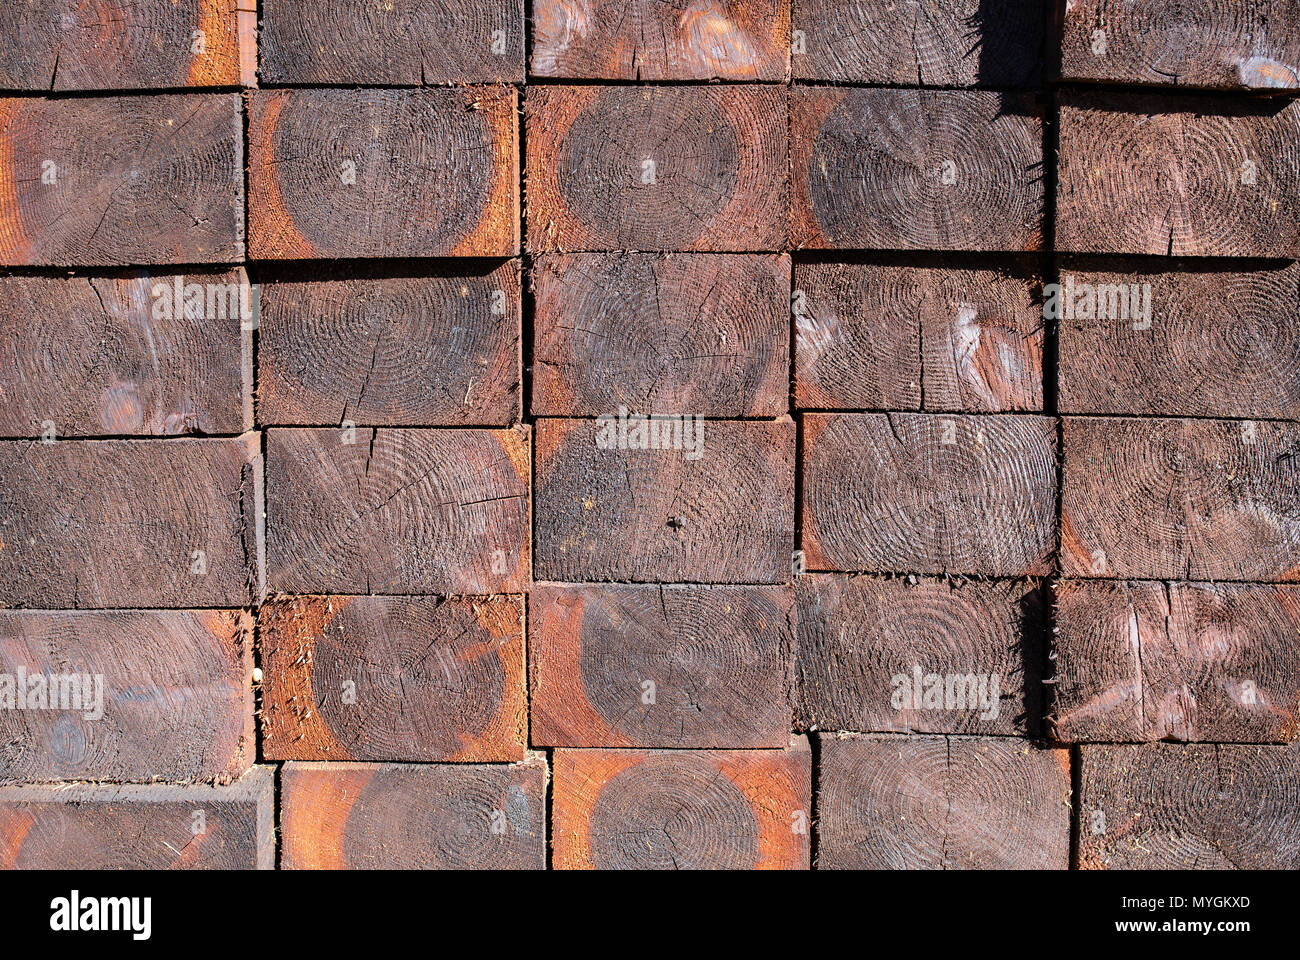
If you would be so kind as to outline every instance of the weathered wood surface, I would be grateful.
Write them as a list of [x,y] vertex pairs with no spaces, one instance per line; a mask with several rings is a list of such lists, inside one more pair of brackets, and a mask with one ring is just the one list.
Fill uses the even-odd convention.
[[752,587],[573,586],[536,585],[529,596],[532,743],[539,745],[570,747],[682,747],[711,748],[784,747],[788,742],[792,719],[789,696],[794,643],[791,594],[788,589]]
[[259,342],[258,415],[261,424],[425,426],[505,426],[520,419],[521,281],[518,261],[487,268],[452,267],[433,276],[401,277],[360,276],[340,279],[269,283],[263,286]]
[[282,865],[283,869],[374,870],[546,869],[546,766],[543,758],[512,765],[475,765],[286,763],[282,775]]
[[235,94],[110,97],[90,99],[0,99],[0,265],[75,265],[227,263],[244,259],[244,160],[240,98]]
[[554,752],[553,807],[553,866],[558,869],[644,870],[649,869],[808,869],[811,822],[811,751],[805,738],[793,738],[788,749],[707,751],[559,750]]
[[268,760],[453,761],[506,761],[523,759],[528,725],[524,665],[524,609],[522,597],[436,599],[427,597],[279,597],[260,611],[263,682],[264,754]]
[[271,429],[266,432],[268,586],[274,590],[295,593],[407,593],[488,595],[524,591],[529,580],[529,434],[526,426],[509,430]]
[[238,439],[204,439],[0,442],[0,605],[37,608],[232,607],[255,601],[260,588],[260,469],[256,435]]
[[1249,271],[1186,269],[1164,273],[1130,272],[1116,264],[1104,271],[1063,269],[1060,305],[1073,315],[1060,317],[1060,409],[1068,413],[1300,419],[1300,265],[1292,263]]
[[0,787],[0,869],[122,870],[211,869],[275,869],[275,828],[274,769],[256,766],[238,781],[224,786],[151,784],[94,786],[86,784],[30,785]]
[[253,618],[241,611],[129,611],[113,612],[0,610],[0,676],[0,729],[0,781],[194,781],[227,780],[241,776],[256,760],[252,684]]
[[1044,201],[1042,107],[1027,95],[994,92],[798,87],[790,93],[791,242],[794,247],[923,250],[1030,251],[1042,249]]
[[519,168],[516,92],[503,86],[457,89],[391,90],[301,89],[257,92],[251,96],[249,116],[249,163],[250,255],[257,259],[351,258],[356,257],[513,256],[519,252]]
[[810,414],[804,416],[803,459],[802,543],[809,570],[1022,576],[1047,574],[1056,542],[1057,449],[1055,420],[1039,416],[952,416],[913,414]]
[[1300,434],[1295,426],[1276,422],[1067,417],[1063,420],[1062,571],[1066,576],[1203,580],[1300,581],[1300,490],[1296,476],[1296,458],[1300,451]]
[[794,268],[795,394],[797,406],[811,408],[970,411],[1042,410],[1042,369],[1044,326],[1037,285],[1028,263],[1012,269],[965,269],[946,258],[942,266],[926,267],[837,263],[800,263]]
[[535,291],[532,413],[541,416],[596,416],[616,412],[621,405],[641,412],[731,417],[773,417],[787,413],[789,397],[789,314],[790,262],[787,255],[655,255],[631,254],[544,256],[535,263],[531,276]]
[[1037,83],[1041,71],[1046,8],[1040,0],[922,0],[900,4],[891,0],[793,0],[791,14],[795,51],[792,59],[793,75],[800,79],[913,86],[971,87],[1010,87]]
[[1063,79],[1252,90],[1294,90],[1300,87],[1300,4],[1293,0],[1225,0],[1174,7],[1159,0],[1072,0],[1061,4],[1061,75]]
[[0,90],[109,90],[198,86],[256,85],[257,53],[257,12],[250,0],[97,0],[92,4],[73,0],[21,0],[0,5]]
[[532,5],[533,32],[530,71],[536,77],[649,81],[706,79],[780,81],[788,77],[790,57],[790,0],[540,0]]
[[1187,256],[1300,257],[1300,158],[1294,147],[1300,136],[1300,102],[1150,94],[1129,96],[1119,102],[1111,93],[1069,92],[1060,94],[1056,243],[1060,251]]
[[664,250],[669,251],[775,251],[787,247],[787,89],[771,86],[606,87],[588,86],[534,86],[525,99],[527,138],[527,247],[532,251]]
[[[0,366],[6,371],[0,386],[0,437],[121,435],[234,434],[250,427],[251,383],[244,383],[244,358],[251,355],[251,316],[242,311],[253,299],[242,267],[228,273],[84,278],[0,277]],[[203,308],[172,310],[177,283],[203,296]],[[216,316],[208,310],[207,293],[212,292]]]
[[1055,737],[1064,742],[1098,741],[1109,742],[1170,740],[1228,742],[1285,742],[1296,737],[1300,693],[1300,587],[1131,582],[1063,581],[1056,588],[1054,715],[1050,718]]
[[261,0],[261,76],[263,83],[404,85],[454,83],[524,82],[524,0],[390,0],[381,4],[358,4],[351,0]]
[[796,720],[810,729],[873,732],[1038,735],[1042,713],[1042,666],[1046,652],[1047,604],[1038,585],[1027,581],[958,583],[934,580],[906,581],[832,575],[809,575],[796,580],[798,628]]
[[[535,512],[536,575],[538,580],[731,583],[788,583],[793,549],[795,428],[792,421],[706,421],[677,419],[682,447],[620,448],[619,421],[539,420],[535,448],[537,478]],[[675,426],[672,420],[660,421],[653,439],[666,439],[658,430]],[[628,423],[629,447],[638,431]]]
[[1079,867],[1086,869],[1236,869],[1293,870],[1300,868],[1300,746],[1190,745],[1156,743],[1140,745],[1086,746],[1082,748],[1082,785],[1079,800]]
[[1067,869],[1070,849],[1070,760],[1066,749],[1044,749],[1016,738],[840,737],[822,735],[818,800],[820,869]]

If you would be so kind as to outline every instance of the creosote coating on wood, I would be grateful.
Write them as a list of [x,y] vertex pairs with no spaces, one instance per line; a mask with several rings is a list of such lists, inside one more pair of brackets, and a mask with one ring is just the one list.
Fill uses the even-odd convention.
[[916,0],[99,0],[33,0],[0,6],[0,869],[1003,869],[1300,868],[1300,0]]

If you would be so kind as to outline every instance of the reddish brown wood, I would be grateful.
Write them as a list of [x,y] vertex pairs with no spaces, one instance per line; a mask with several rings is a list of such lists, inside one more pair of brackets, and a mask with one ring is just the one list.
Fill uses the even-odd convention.
[[237,782],[222,786],[57,784],[0,787],[0,869],[80,870],[275,869],[275,808],[273,767],[255,767]]
[[240,99],[234,93],[82,99],[0,99],[0,261],[0,265],[67,265],[227,263],[244,259],[244,161]]
[[641,870],[648,869],[808,869],[811,822],[811,751],[805,738],[792,738],[788,749],[707,751],[557,750],[554,754],[553,807],[553,866],[558,869]]
[[403,869],[546,869],[546,837],[545,760],[539,757],[517,765],[444,765],[285,763],[282,775],[282,866],[286,869],[344,870]]
[[583,254],[541,257],[530,275],[535,288],[533,414],[541,416],[595,416],[616,412],[620,406],[653,413],[773,417],[787,412],[789,395],[789,315],[790,261],[786,255],[715,255]]
[[822,735],[818,801],[819,823],[819,869],[1067,869],[1070,849],[1070,762],[1067,750],[1042,749],[1026,741],[1011,738],[839,737]]
[[[793,549],[795,428],[791,421],[658,421],[653,438],[680,446],[620,449],[619,421],[539,420],[535,452],[537,467],[535,534],[537,579],[563,581],[644,581],[722,583],[788,583]],[[628,421],[629,448],[639,432],[634,422]]]
[[313,597],[280,598],[262,608],[259,617],[262,650],[264,753],[268,760],[457,761],[506,761],[523,759],[528,724],[524,670],[524,599],[516,597],[439,599],[423,597]]

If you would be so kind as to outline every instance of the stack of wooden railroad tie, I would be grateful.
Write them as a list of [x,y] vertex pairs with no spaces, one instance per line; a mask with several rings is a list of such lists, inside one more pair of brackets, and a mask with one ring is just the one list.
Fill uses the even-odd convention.
[[1294,0],[1218,0],[1183,21],[1147,0],[670,0],[394,0],[380,9],[339,0],[113,0],[108,23],[69,0],[37,0],[24,15],[0,13],[0,532],[0,866],[410,868],[1293,867],[1300,865],[1300,496],[1294,471],[1300,436],[1300,8]]

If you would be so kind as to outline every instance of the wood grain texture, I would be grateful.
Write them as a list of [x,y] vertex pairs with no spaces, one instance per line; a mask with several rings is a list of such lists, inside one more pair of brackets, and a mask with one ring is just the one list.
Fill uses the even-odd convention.
[[1010,738],[979,738],[822,736],[819,799],[819,869],[1067,869],[1070,845],[1070,767],[1068,750],[1040,748],[1027,741]]
[[788,76],[790,59],[790,0],[537,0],[533,6],[533,41],[530,69],[533,76],[636,81],[692,80],[743,80],[782,81]]
[[1173,8],[1157,0],[1072,0],[1062,5],[1060,76],[1065,79],[1249,90],[1294,90],[1300,87],[1300,4],[1293,0],[1203,0]]
[[669,251],[774,251],[787,246],[787,95],[784,87],[731,85],[662,87],[540,86],[529,89],[525,104],[527,135],[527,245],[530,251],[664,250]]
[[789,693],[794,644],[791,595],[789,589],[738,587],[571,586],[535,585],[528,600],[532,626],[530,637],[531,736],[533,744],[566,747],[684,747],[707,748],[778,747],[787,746],[791,725]]
[[799,79],[920,86],[967,87],[1003,87],[1035,84],[1040,76],[1046,8],[1040,0],[921,0],[904,4],[883,0],[793,0],[791,16],[796,41],[805,51],[792,56],[793,74]]
[[256,78],[256,10],[239,11],[238,0],[106,0],[87,3],[75,0],[24,0],[0,5],[0,89],[56,91],[254,85]]
[[274,770],[270,767],[255,767],[238,781],[224,786],[196,785],[105,785],[71,784],[0,787],[0,869],[124,870],[218,869],[223,870],[275,869],[275,827]]
[[336,597],[278,597],[259,612],[263,677],[263,752],[268,760],[453,761],[506,761],[523,759],[528,725],[524,668],[524,607],[522,598]]
[[1062,581],[1056,587],[1055,690],[1054,737],[1063,742],[1099,741],[1112,742],[1168,740],[1230,742],[1286,742],[1296,737],[1300,700],[1300,587],[1186,583]]
[[947,259],[941,268],[838,263],[800,263],[794,269],[795,397],[797,406],[828,409],[873,409],[981,412],[1042,409],[1043,320],[1036,282],[1027,263],[1012,269],[964,269]]
[[524,591],[529,579],[529,435],[526,426],[509,430],[446,430],[358,429],[353,438],[346,429],[273,429],[266,431],[268,583],[273,590],[295,593],[406,593],[483,595]]
[[0,448],[0,605],[37,608],[230,607],[253,603],[260,589],[260,458],[255,434],[239,439],[175,439],[164,442],[127,440],[35,442],[3,441]]
[[1020,576],[1048,574],[1056,539],[1056,424],[1051,418],[1030,416],[945,416],[916,414],[809,414],[804,416],[802,542],[809,570]]
[[350,258],[354,257],[513,256],[519,252],[519,191],[517,94],[507,86],[458,89],[386,90],[301,89],[258,92],[251,97],[249,115],[249,163],[250,255],[257,259]]
[[717,255],[581,254],[539,257],[530,276],[535,288],[533,414],[541,416],[595,416],[616,412],[620,406],[647,412],[729,417],[775,417],[788,412],[790,260],[786,255]]
[[[223,295],[247,290],[247,278],[242,268],[226,273],[121,277],[0,277],[0,364],[6,372],[0,380],[0,436],[34,438],[44,434],[51,423],[56,436],[218,434],[236,434],[253,425],[245,420],[244,356],[251,356],[251,317],[240,316],[245,302]],[[220,292],[213,303],[227,309],[219,316],[209,315],[207,308],[165,316],[158,307],[177,285]]]
[[[0,686],[0,729],[0,782],[43,781],[227,781],[240,776],[256,761],[252,683],[253,618],[241,611],[130,611],[112,612],[0,610],[0,674],[12,678]],[[35,678],[39,678],[40,699],[33,700]],[[17,701],[17,685],[24,687],[23,701]]]
[[[1294,263],[1248,271],[1188,269],[1165,273],[1069,270],[1061,280],[1074,283],[1073,301],[1091,316],[1060,319],[1060,409],[1066,413],[1216,416],[1300,419],[1300,265]],[[1113,291],[1119,291],[1121,307],[1125,289],[1132,304],[1132,285],[1150,289],[1151,315],[1136,317],[1112,306]],[[1098,301],[1092,310],[1087,302],[1090,290]]]
[[796,247],[922,250],[1029,251],[1042,249],[1044,198],[1041,107],[1030,97],[1013,93],[799,87],[790,94],[791,244]]
[[242,121],[238,94],[211,94],[77,99],[0,99],[0,264],[60,266],[134,264],[229,263],[244,259],[244,195]]
[[539,420],[535,448],[537,478],[535,516],[536,573],[539,580],[728,583],[785,583],[790,579],[793,546],[795,429],[792,421],[696,421],[695,428],[704,431],[698,459],[691,460],[683,449],[602,449],[597,443],[605,428],[597,421]]
[[1179,95],[1134,95],[1118,100],[1111,94],[1077,92],[1060,94],[1056,243],[1060,251],[1192,256],[1300,257],[1300,155],[1295,146],[1300,137],[1300,104],[1286,101],[1235,100]]
[[261,78],[265,84],[414,84],[524,82],[524,6],[522,0],[394,0],[380,4],[359,5],[351,0],[261,0]]
[[554,752],[553,809],[553,866],[557,869],[643,870],[654,869],[808,869],[811,814],[811,751],[805,738],[792,738],[784,750],[673,751],[559,750]]
[[1205,580],[1300,581],[1300,495],[1295,474],[1300,434],[1291,424],[1197,420],[1077,418],[1063,420],[1062,571],[1068,576]]
[[1045,653],[1047,605],[1038,584],[1024,581],[998,582],[906,581],[832,575],[807,575],[796,580],[798,628],[796,720],[809,729],[873,732],[1038,735],[1042,713],[1042,666]]
[[1162,744],[1083,746],[1078,867],[1085,869],[1234,869],[1293,870],[1300,868],[1300,746],[1186,745]]
[[286,763],[282,775],[282,865],[283,869],[350,870],[396,869],[405,870],[523,869],[540,870],[546,868],[546,764],[540,757],[517,765],[446,765]]
[[433,275],[414,277],[361,276],[336,279],[270,283],[263,286],[259,342],[258,415],[260,424],[316,425],[343,424],[398,426],[506,426],[520,417],[521,280],[517,260],[488,268],[453,267]]

